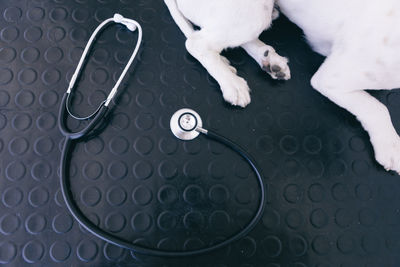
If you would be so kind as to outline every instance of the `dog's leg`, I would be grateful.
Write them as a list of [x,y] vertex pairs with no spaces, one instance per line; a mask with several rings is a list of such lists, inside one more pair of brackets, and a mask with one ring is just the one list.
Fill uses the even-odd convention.
[[237,105],[243,107],[250,103],[250,96],[249,92],[250,90],[245,80],[235,74],[235,69],[229,65],[229,61],[221,56],[220,53],[224,47],[221,47],[213,41],[213,38],[210,38],[205,31],[201,30],[190,35],[186,42],[186,47],[189,53],[199,61],[207,70],[212,77],[219,83],[224,99],[233,105]]
[[374,149],[376,160],[387,170],[393,170],[400,173],[400,139],[394,128],[387,107],[362,89],[368,88],[366,78],[361,70],[361,66],[353,65],[345,54],[329,56],[311,80],[312,86],[332,101],[338,105],[354,114],[368,133]]
[[179,10],[177,4],[176,0],[164,0],[164,1],[168,8],[172,17],[178,26],[184,34],[187,37],[194,32],[193,26],[192,25],[182,14]]
[[274,48],[264,43],[258,39],[257,39],[250,42],[243,44],[242,47],[260,66],[264,70],[274,79],[287,80],[291,78],[290,70],[288,64],[288,59],[277,54]]

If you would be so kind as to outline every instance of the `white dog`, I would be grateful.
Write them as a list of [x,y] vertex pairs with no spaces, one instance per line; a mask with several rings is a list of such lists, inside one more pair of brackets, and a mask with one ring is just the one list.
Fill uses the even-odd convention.
[[[374,90],[400,88],[400,0],[382,0],[378,1],[368,0],[277,0],[276,4],[287,17],[302,28],[313,49],[327,58],[311,80],[312,86],[335,103],[349,111],[357,117],[368,132],[374,149],[376,160],[388,170],[393,170],[400,173],[400,138],[393,127],[388,110],[385,106],[365,91],[366,88]],[[187,49],[208,71],[219,83],[225,99],[234,105],[245,106],[250,102],[249,89],[246,82],[236,75],[235,69],[230,66],[228,60],[219,55],[222,50],[229,47],[242,46],[273,78],[290,79],[290,73],[286,59],[278,55],[273,48],[261,42],[258,38],[262,31],[269,27],[272,19],[276,14],[273,0],[165,0],[172,16],[187,38],[186,45]],[[200,27],[200,31],[194,31],[190,22]]]

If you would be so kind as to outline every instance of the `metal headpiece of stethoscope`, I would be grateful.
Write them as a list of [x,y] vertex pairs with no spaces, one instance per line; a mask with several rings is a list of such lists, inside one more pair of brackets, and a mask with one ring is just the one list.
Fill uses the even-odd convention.
[[[61,132],[65,137],[64,145],[62,150],[60,164],[60,184],[61,190],[66,206],[74,218],[88,231],[97,237],[105,241],[120,247],[132,250],[138,253],[154,256],[164,256],[169,257],[192,256],[207,253],[226,246],[246,236],[256,225],[263,215],[263,211],[266,203],[265,188],[261,173],[255,163],[247,152],[235,143],[224,137],[214,132],[203,129],[202,121],[198,113],[190,109],[179,109],[171,118],[170,125],[172,133],[178,138],[182,140],[190,140],[196,138],[201,133],[207,137],[222,143],[236,152],[249,163],[256,175],[260,191],[260,201],[256,212],[248,224],[236,233],[222,241],[206,247],[198,249],[181,251],[175,251],[158,249],[141,246],[130,241],[114,235],[104,230],[89,220],[82,212],[76,203],[72,193],[69,179],[68,162],[71,160],[72,152],[74,148],[73,144],[82,138],[89,135],[109,110],[108,105],[114,97],[123,79],[136,56],[142,40],[142,29],[139,23],[133,20],[125,18],[115,13],[114,17],[106,20],[98,26],[90,38],[76,69],[72,77],[67,91],[62,99],[59,114],[58,126]],[[129,30],[134,31],[138,28],[138,40],[135,48],[128,62],[118,80],[105,100],[101,102],[97,110],[87,117],[80,117],[73,115],[69,108],[69,97],[72,92],[89,50],[98,32],[109,22],[119,23],[125,25]],[[66,119],[68,115],[79,120],[89,120],[89,123],[81,130],[77,132],[71,132],[66,125]]]
[[[75,119],[80,120],[86,120],[91,118],[95,116],[100,110],[102,106],[107,107],[110,103],[116,94],[119,87],[122,81],[126,75],[136,56],[139,50],[142,40],[143,31],[140,25],[137,21],[130,19],[125,18],[119,14],[115,14],[113,17],[106,20],[101,23],[95,30],[92,34],[85,48],[75,71],[71,78],[66,94],[65,103],[65,107],[69,115]],[[81,117],[74,115],[71,111],[69,107],[70,103],[70,95],[72,95],[73,89],[78,78],[90,49],[97,35],[102,29],[105,26],[111,22],[113,22],[125,25],[129,30],[133,32],[137,29],[138,33],[138,37],[136,45],[134,50],[128,62],[123,70],[121,74],[108,96],[98,107],[93,113],[85,117]]]

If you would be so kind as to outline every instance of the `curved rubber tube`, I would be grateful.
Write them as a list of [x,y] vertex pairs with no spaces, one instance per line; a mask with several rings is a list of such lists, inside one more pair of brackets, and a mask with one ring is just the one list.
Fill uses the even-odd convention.
[[106,107],[103,102],[97,111],[93,114],[94,118],[90,120],[90,121],[87,126],[83,129],[77,132],[72,133],[74,132],[69,131],[67,126],[66,125],[66,120],[68,115],[66,111],[67,111],[67,108],[66,103],[69,93],[65,93],[62,99],[60,109],[59,108],[58,125],[59,129],[64,136],[68,139],[74,140],[82,138],[88,136],[91,131],[99,124],[100,120],[104,118],[108,110],[108,107]]
[[61,191],[67,207],[74,218],[88,231],[92,234],[101,239],[116,246],[135,251],[137,253],[150,256],[167,257],[184,257],[205,254],[224,247],[246,236],[256,225],[262,216],[266,203],[266,198],[265,194],[266,189],[260,172],[258,168],[247,152],[228,139],[212,131],[208,131],[206,135],[208,138],[213,139],[229,147],[239,154],[249,163],[256,175],[260,190],[260,199],[258,208],[256,213],[248,224],[242,230],[221,242],[211,246],[195,250],[181,251],[173,251],[154,249],[132,244],[131,242],[115,236],[100,228],[94,224],[82,213],[74,200],[70,187],[67,165],[68,157],[72,151],[74,140],[67,135],[61,155],[60,178]]

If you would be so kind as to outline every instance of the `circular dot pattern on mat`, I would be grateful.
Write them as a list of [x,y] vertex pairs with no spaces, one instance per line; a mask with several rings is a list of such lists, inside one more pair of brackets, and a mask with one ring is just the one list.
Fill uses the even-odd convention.
[[266,209],[262,218],[262,222],[264,226],[268,229],[276,229],[280,224],[280,219],[281,221],[280,215],[276,210],[270,209]]
[[8,241],[4,242],[1,242],[0,245],[0,263],[3,264],[7,264],[14,260],[17,254],[18,249],[16,245],[12,242]]
[[10,235],[17,231],[20,226],[21,222],[19,217],[13,214],[6,214],[0,217],[0,232],[4,235]]
[[[6,91],[2,90],[0,90],[0,107],[4,107],[5,106],[9,103],[10,97],[10,96]],[[1,124],[3,124],[2,129],[4,126],[5,121],[4,123],[5,119],[6,120],[4,116],[5,115],[0,114],[0,115],[2,118],[0,122],[3,121],[0,125],[1,128]]]
[[53,140],[49,137],[40,137],[34,141],[34,150],[37,155],[42,156],[49,155],[52,151],[53,150],[55,145]]
[[168,211],[164,211],[158,216],[157,221],[157,226],[164,231],[168,231],[174,229],[177,224],[177,219],[175,215],[172,212]]
[[37,118],[36,123],[37,128],[45,132],[48,131],[53,130],[51,129],[55,128],[57,121],[56,117],[53,114],[45,112],[47,113],[43,113]]
[[[278,20],[273,29],[260,36],[264,40],[273,40],[275,49],[289,58],[293,76],[291,81],[279,82],[270,78],[243,49],[230,49],[221,52],[251,88],[251,104],[245,109],[234,107],[224,101],[219,84],[185,48],[185,38],[175,23],[163,1],[147,0],[33,0],[29,1],[4,1],[0,21],[0,266],[54,266],[135,266],[284,267],[378,267],[398,263],[400,247],[400,217],[397,175],[385,171],[376,161],[368,135],[356,118],[311,88],[310,79],[324,59],[306,48],[301,31],[285,20]],[[93,236],[73,218],[66,208],[59,184],[60,175],[59,158],[65,141],[57,126],[61,101],[91,34],[98,24],[116,13],[137,20],[143,27],[144,43],[110,106],[112,110],[91,136],[82,140],[76,145],[69,165],[70,189],[78,207],[93,224],[134,244],[171,251],[184,251],[202,248],[225,240],[245,227],[256,211],[259,200],[259,189],[251,166],[229,148],[203,136],[192,141],[184,142],[174,137],[169,128],[171,115],[179,108],[193,108],[203,117],[205,129],[214,130],[235,141],[254,158],[260,167],[266,185],[266,207],[256,227],[246,236],[217,252],[202,256],[199,262],[193,257],[176,260],[145,256],[103,241]],[[87,115],[106,99],[129,59],[136,42],[137,32],[131,32],[123,25],[110,23],[98,37],[73,91],[72,110],[78,114]],[[395,125],[399,109],[400,93],[394,91],[371,92],[379,101],[388,106]],[[67,125],[73,131],[78,131],[89,123],[68,118]],[[283,21],[285,32],[277,29]]]
[[291,238],[289,248],[290,246],[290,250],[296,257],[300,257],[305,255],[308,249],[308,247],[307,240],[303,237],[299,235],[298,235]]
[[96,187],[86,187],[81,193],[81,199],[83,203],[84,204],[89,207],[92,207],[96,205],[100,202],[101,198],[102,195],[100,190]]
[[58,95],[55,91],[51,90],[47,90],[49,91],[45,91],[40,94],[39,99],[40,105],[45,108],[49,108],[54,106],[58,101]]
[[40,28],[36,26],[31,26],[26,29],[25,28],[24,35],[24,39],[29,42],[31,43],[35,43],[39,41],[42,37],[43,33],[41,29],[42,28]]
[[340,252],[344,254],[348,254],[352,252],[354,249],[356,244],[354,238],[349,234],[344,234],[338,238],[337,242],[337,246]]
[[256,252],[257,245],[255,240],[253,238],[249,237],[246,237],[244,238],[238,242],[237,247],[243,257],[248,258],[252,257]]
[[83,166],[83,173],[84,177],[90,180],[94,180],[98,179],[101,175],[103,171],[102,166],[99,162],[95,161],[87,161]]
[[287,226],[292,229],[297,229],[301,227],[304,223],[305,221],[304,216],[300,211],[293,209],[291,209],[286,213],[285,220]]
[[145,136],[141,136],[137,138],[134,143],[134,150],[138,153],[142,155],[148,155],[153,150],[154,144],[154,143],[150,137]]
[[6,8],[3,14],[4,19],[8,22],[16,22],[20,19],[22,15],[22,11],[20,8],[13,6]]
[[47,225],[47,221],[46,217],[42,214],[38,213],[34,213],[30,215],[29,215],[26,220],[25,223],[25,228],[28,233],[33,234],[37,234],[42,233],[45,229]]
[[13,61],[16,57],[17,52],[16,51],[14,48],[10,47],[3,47],[1,48],[0,49],[0,62],[3,63],[9,63]]
[[34,207],[38,207],[43,206],[49,201],[50,195],[48,189],[42,186],[36,186],[38,187],[34,187],[28,194],[28,200],[31,206],[32,205]]
[[129,142],[126,138],[121,136],[116,136],[118,137],[115,137],[111,140],[109,145],[110,149],[111,152],[117,155],[121,155],[125,153],[126,153],[129,148]]
[[277,257],[281,254],[282,250],[282,241],[276,236],[267,236],[261,241],[261,245],[262,253],[265,253],[268,257],[272,258],[276,258]]
[[187,229],[194,230],[198,230],[204,227],[205,225],[205,219],[203,215],[199,212],[195,211],[190,211],[184,215],[183,221],[184,225]]
[[53,261],[58,262],[63,262],[67,260],[70,257],[71,253],[71,246],[68,242],[62,241],[55,241],[50,247],[50,256]]
[[55,22],[62,22],[60,21],[65,20],[68,14],[67,10],[65,8],[61,7],[56,7],[51,10],[49,15],[51,20],[53,20]]
[[20,188],[16,187],[8,187],[3,191],[1,199],[3,204],[7,207],[9,208],[13,208],[19,205],[22,201],[24,197],[24,193]]
[[126,164],[124,162],[120,161],[112,161],[108,166],[107,172],[111,179],[118,180],[124,178],[128,172],[128,168]]
[[24,260],[28,263],[35,263],[41,260],[41,259],[44,255],[45,251],[45,249],[44,245],[40,242],[36,240],[35,240],[27,242],[23,247],[22,250],[22,256]]
[[12,26],[10,26],[3,28],[0,32],[0,36],[1,40],[2,40],[7,43],[10,43],[16,40],[19,36],[19,31],[16,27]]
[[178,193],[175,187],[169,185],[165,185],[161,187],[158,192],[158,199],[161,204],[165,204],[167,205],[172,204],[178,200]]
[[121,213],[115,212],[107,215],[105,219],[105,227],[111,232],[116,233],[122,231],[126,224],[126,218]]
[[135,177],[136,178],[142,180],[148,179],[152,174],[153,173],[153,169],[152,165],[148,162],[144,161],[139,161],[135,163],[133,167],[133,173]]
[[[130,124],[130,120],[128,116],[126,114],[122,113],[118,113],[117,115],[116,113],[112,120],[111,125],[114,129],[119,131],[124,130],[128,128]],[[104,95],[100,96],[100,102],[102,98],[103,99],[104,99]],[[98,102],[97,100],[96,102]]]
[[97,137],[95,138],[94,138],[85,143],[85,151],[90,155],[97,155],[103,151],[104,147],[104,141],[100,138],[102,137]]
[[53,230],[57,233],[66,233],[71,230],[71,229],[73,225],[73,219],[70,214],[64,213],[59,213],[53,218],[52,222],[52,226]]
[[35,98],[35,96],[33,92],[27,89],[21,89],[16,95],[15,100],[15,104],[20,107],[23,108],[27,108],[31,106],[34,102]]
[[153,197],[152,191],[147,187],[146,186],[140,185],[134,189],[132,194],[132,198],[135,204],[143,206],[149,204]]
[[177,151],[178,145],[175,139],[171,138],[167,138],[163,137],[165,138],[161,138],[159,142],[159,150],[164,153],[168,155],[172,155],[173,154]]
[[153,221],[152,217],[148,214],[144,212],[138,212],[134,214],[131,220],[131,224],[133,229],[137,232],[144,232],[148,230],[152,225]]
[[172,249],[176,250],[177,249],[177,245],[176,241],[172,238],[162,238],[157,244],[157,248],[160,249]]
[[317,228],[323,228],[328,225],[329,221],[329,217],[327,213],[322,209],[317,209],[313,211],[312,212],[310,216],[310,221],[313,226]]
[[22,137],[15,137],[11,139],[9,144],[8,145],[8,149],[11,154],[15,156],[20,156],[27,152],[28,148],[29,148],[29,144],[28,140]]
[[107,243],[104,245],[103,252],[104,255],[108,260],[113,261],[118,261],[123,258],[126,253],[126,250],[123,249],[114,245]]
[[18,114],[14,116],[12,120],[12,126],[15,130],[20,131],[24,131],[31,127],[32,122],[32,118],[27,114]]
[[120,206],[125,202],[127,198],[127,194],[125,190],[122,187],[118,186],[113,186],[108,190],[106,195],[107,201],[111,206]]
[[47,33],[47,39],[52,42],[58,42],[62,41],[65,38],[66,34],[66,30],[61,27],[57,26],[49,29]]
[[79,259],[85,262],[89,262],[93,261],[96,257],[99,251],[99,247],[98,247],[97,243],[91,240],[82,240],[78,245],[76,249],[76,253]]
[[13,78],[13,73],[10,69],[6,68],[1,68],[0,71],[0,85],[6,85],[11,82],[11,81]]
[[316,237],[312,240],[312,248],[316,254],[321,255],[325,255],[329,253],[331,249],[331,243],[328,237],[324,236],[325,235],[321,235]]
[[26,172],[26,168],[24,164],[22,162],[18,161],[13,161],[7,165],[5,170],[6,176],[10,181],[17,181],[21,179],[25,176]]
[[34,22],[36,22],[40,21],[44,18],[45,12],[46,11],[42,8],[38,7],[33,7],[35,8],[32,8],[27,11],[27,15],[28,19]]
[[192,205],[198,204],[199,203],[203,200],[204,196],[204,191],[200,186],[194,185],[188,185],[184,190],[183,195],[183,199],[188,203]]
[[230,215],[226,212],[224,211],[216,210],[210,215],[209,220],[209,225],[218,230],[222,230],[226,227],[231,223],[231,219]]

